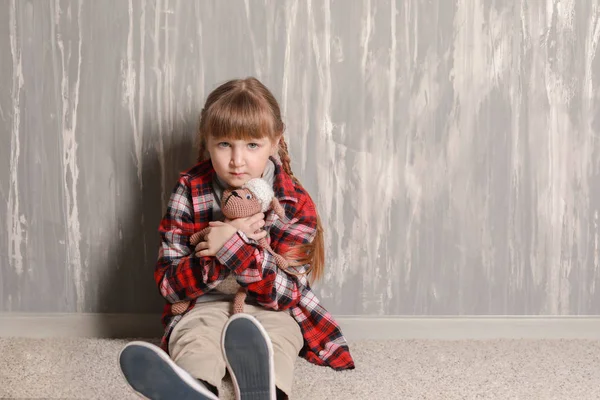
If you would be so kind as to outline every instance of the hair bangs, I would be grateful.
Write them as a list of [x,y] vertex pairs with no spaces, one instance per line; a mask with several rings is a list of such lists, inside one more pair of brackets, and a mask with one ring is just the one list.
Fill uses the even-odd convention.
[[241,140],[254,140],[261,139],[265,137],[274,138],[273,116],[269,108],[268,104],[264,104],[255,97],[243,92],[239,92],[231,96],[226,96],[213,104],[209,109],[206,116],[206,134],[218,140],[222,139]]

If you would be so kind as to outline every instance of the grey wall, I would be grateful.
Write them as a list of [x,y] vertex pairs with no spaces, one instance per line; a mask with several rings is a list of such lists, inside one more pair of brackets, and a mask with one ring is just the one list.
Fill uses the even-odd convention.
[[600,50],[600,0],[500,1],[262,1],[0,1],[0,312],[160,312],[162,304],[152,278],[158,243],[156,229],[178,172],[194,163],[193,139],[198,113],[208,92],[227,79],[255,75],[271,88],[282,105],[295,171],[317,202],[327,229],[328,273],[317,290],[332,313],[369,315],[600,314]]

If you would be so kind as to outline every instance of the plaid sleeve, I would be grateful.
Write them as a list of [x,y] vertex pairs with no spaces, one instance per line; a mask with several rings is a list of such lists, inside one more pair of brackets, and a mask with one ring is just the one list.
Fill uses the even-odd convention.
[[192,300],[209,291],[217,285],[225,272],[223,266],[215,262],[214,257],[197,257],[192,251],[189,244],[189,238],[195,231],[193,204],[189,182],[186,177],[181,176],[171,194],[166,213],[159,226],[159,232],[161,239],[161,245],[159,249],[159,256],[155,268],[154,277],[162,296],[170,303],[186,300]]
[[[302,290],[307,284],[306,275],[300,275],[306,272],[309,265],[298,266],[290,269],[292,273],[288,273],[277,266],[275,259],[269,252],[252,245],[242,232],[237,233],[221,249],[216,256],[217,260],[236,274],[238,283],[247,287],[249,294],[254,296],[258,303],[269,309],[284,310],[296,306],[302,297]],[[311,199],[304,199],[303,203],[295,208],[294,217],[286,221],[278,221],[277,227],[273,226],[270,230],[271,247],[276,252],[281,254],[290,247],[311,242],[316,234],[316,213]]]

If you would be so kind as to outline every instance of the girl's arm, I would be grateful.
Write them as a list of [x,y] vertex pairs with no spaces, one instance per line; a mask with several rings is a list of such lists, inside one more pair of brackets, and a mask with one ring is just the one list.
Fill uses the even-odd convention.
[[161,239],[161,246],[159,250],[159,256],[155,268],[154,277],[162,296],[171,303],[187,300],[192,300],[202,295],[215,287],[224,274],[223,266],[216,262],[214,257],[197,257],[190,246],[189,241],[190,236],[195,232],[194,213],[191,192],[188,176],[181,176],[172,193],[168,204],[166,213],[159,226],[159,232]]
[[[267,251],[258,248],[239,230],[221,249],[216,255],[218,261],[237,275],[237,280],[240,285],[247,287],[249,294],[254,296],[259,304],[274,310],[284,310],[296,306],[302,297],[303,291],[308,285],[306,276],[298,276],[286,273],[277,266],[274,257]],[[272,226],[270,231],[271,239],[271,246],[275,252],[281,254],[291,247],[312,242],[316,233],[316,225],[317,221],[315,207],[309,197],[305,195],[299,199],[299,203],[293,204],[294,214],[290,220],[280,221]],[[308,269],[309,264],[292,268],[294,273],[303,273]]]

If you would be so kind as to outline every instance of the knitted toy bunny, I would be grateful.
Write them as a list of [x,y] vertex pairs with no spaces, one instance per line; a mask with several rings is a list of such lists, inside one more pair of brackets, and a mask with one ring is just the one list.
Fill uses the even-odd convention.
[[[282,219],[285,217],[285,211],[278,201],[271,186],[264,180],[260,178],[255,178],[250,180],[239,189],[228,189],[223,192],[221,206],[223,214],[226,218],[231,220],[244,217],[248,217],[260,212],[265,212],[271,209]],[[266,238],[263,238],[258,241],[259,246],[272,254],[275,259],[277,266],[284,269],[293,264],[272,250]],[[234,298],[233,305],[233,313],[242,313],[246,297],[246,290],[241,286]],[[190,244],[195,247],[206,235],[210,231],[210,226],[201,231],[194,233],[190,238]],[[171,309],[174,315],[181,314],[186,311],[189,305],[190,301],[183,301],[172,304]]]

